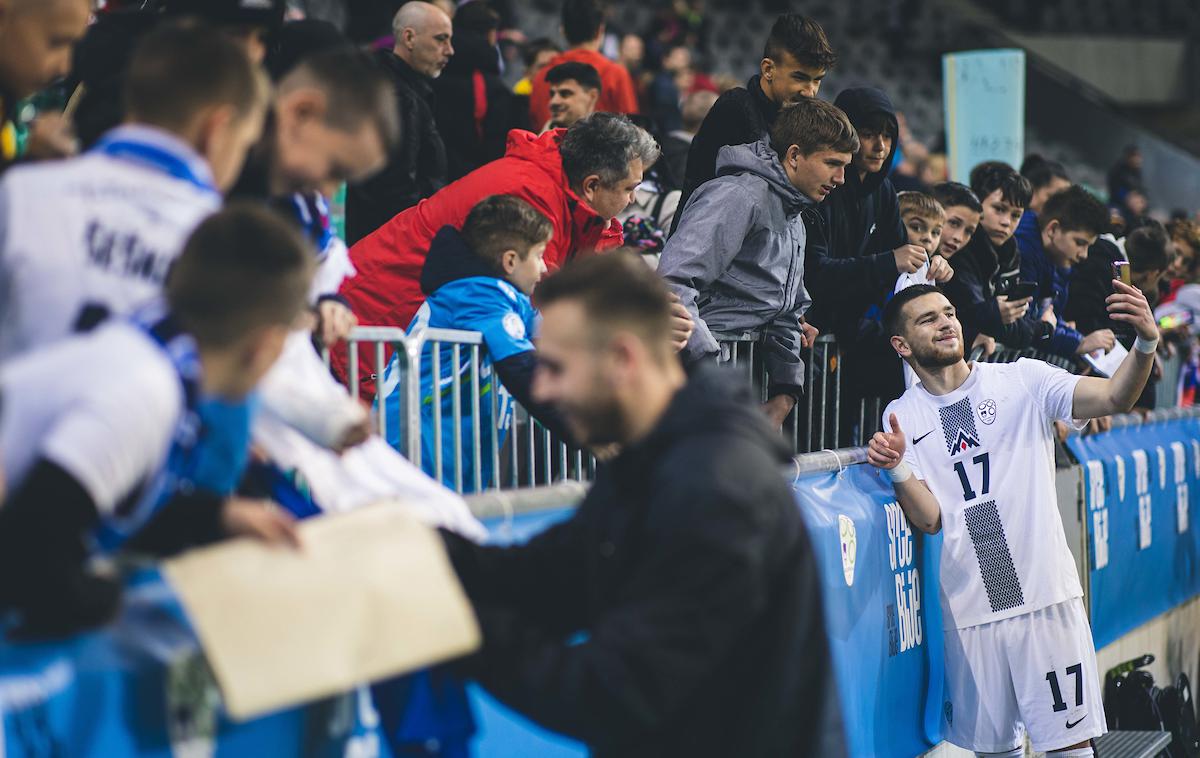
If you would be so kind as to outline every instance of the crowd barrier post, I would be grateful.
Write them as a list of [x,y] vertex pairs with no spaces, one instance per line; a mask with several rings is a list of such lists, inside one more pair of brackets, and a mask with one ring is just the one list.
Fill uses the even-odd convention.
[[[804,396],[784,423],[784,435],[791,443],[794,454],[837,447],[840,430],[841,398],[841,365],[839,348],[834,337],[830,335],[820,335],[812,346],[803,351],[805,381]],[[717,363],[735,370],[744,375],[759,402],[766,402],[770,378],[766,372],[762,335],[753,331],[740,334],[713,333],[720,347]]]

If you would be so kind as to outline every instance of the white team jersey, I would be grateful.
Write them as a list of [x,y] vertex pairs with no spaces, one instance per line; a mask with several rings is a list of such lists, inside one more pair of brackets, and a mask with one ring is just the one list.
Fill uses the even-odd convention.
[[164,132],[146,127],[124,126],[109,134],[133,142],[173,161],[177,177],[159,167],[95,150],[73,159],[10,169],[0,183],[0,362],[73,333],[85,321],[89,327],[105,313],[125,314],[161,293],[166,272],[192,230],[206,216],[220,208],[221,197],[211,186],[211,173],[202,159],[182,142]]
[[1056,503],[1052,420],[1070,421],[1077,377],[1038,360],[1024,359],[1008,364],[973,363],[970,375],[960,388],[943,396],[933,396],[919,383],[887,407],[883,417],[887,429],[889,414],[895,413],[906,436],[906,459],[917,478],[924,480],[940,505],[942,525],[941,596],[946,628],[964,628],[1021,615],[1083,595]]
[[85,335],[74,336],[6,363],[0,371],[0,459],[10,492],[18,488],[38,458],[44,458],[68,471],[88,492],[102,516],[109,516],[132,496],[136,497],[163,467],[184,405],[183,389],[179,374],[164,351],[139,327],[123,321],[112,321]]

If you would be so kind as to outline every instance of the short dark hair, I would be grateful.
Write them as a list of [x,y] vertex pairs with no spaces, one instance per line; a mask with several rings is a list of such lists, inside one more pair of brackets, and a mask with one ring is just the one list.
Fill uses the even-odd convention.
[[960,206],[965,207],[976,213],[982,213],[982,205],[979,199],[970,187],[957,182],[946,181],[933,186],[931,193],[936,200],[947,210],[952,207]]
[[771,145],[782,160],[792,144],[798,146],[802,154],[807,156],[825,149],[853,154],[859,150],[860,142],[855,130],[845,113],[828,102],[814,98],[807,98],[781,110],[770,131]]
[[574,80],[586,89],[601,91],[602,87],[600,76],[595,67],[585,63],[573,61],[569,61],[554,66],[548,69],[545,78],[546,82],[550,84],[560,84],[569,80]]
[[882,318],[886,337],[901,335],[904,327],[903,318],[904,307],[909,303],[923,296],[931,294],[944,294],[943,290],[935,285],[923,284],[916,284],[899,291],[885,305]]
[[1021,175],[1028,179],[1034,191],[1044,188],[1056,180],[1070,181],[1065,168],[1061,163],[1046,159],[1037,153],[1027,156],[1020,169]]
[[207,25],[190,22],[167,22],[143,38],[132,53],[124,86],[125,109],[137,121],[176,132],[183,130],[199,112],[215,105],[231,105],[241,119],[266,108],[270,91],[265,76],[251,62],[242,48],[226,35]]
[[611,189],[628,176],[630,163],[635,159],[641,159],[646,169],[660,156],[659,146],[647,131],[633,124],[626,116],[603,112],[598,112],[572,125],[563,137],[559,148],[564,172],[569,183],[577,184],[592,174],[598,175],[602,184]]
[[601,0],[564,0],[561,13],[561,20],[564,36],[569,45],[574,46],[588,42],[596,38],[605,21],[605,8]]
[[970,187],[981,202],[994,192],[1000,190],[1002,200],[1016,207],[1027,208],[1032,198],[1032,188],[1029,182],[1008,164],[1000,161],[986,161],[975,166],[970,173]]
[[464,222],[461,232],[464,239],[475,255],[489,262],[498,272],[501,268],[501,256],[508,250],[515,250],[521,259],[525,259],[533,246],[549,240],[553,230],[551,222],[528,203],[516,197],[507,195],[494,195],[485,198],[472,207]]
[[763,57],[779,63],[786,51],[801,65],[810,68],[828,71],[837,63],[837,57],[822,27],[816,20],[798,13],[789,13],[779,16],[773,24],[764,47]]
[[203,221],[190,235],[168,274],[165,289],[166,302],[185,331],[194,337],[201,347],[223,348],[234,344],[245,335],[264,327],[292,325],[306,306],[314,268],[315,252],[295,228],[275,212],[257,204],[234,203]]
[[605,341],[614,329],[627,329],[638,334],[660,354],[673,354],[671,347],[671,296],[662,279],[642,260],[642,256],[627,247],[617,250],[574,260],[540,282],[534,296],[539,310],[564,300],[582,304],[595,342]]
[[325,121],[332,127],[345,132],[354,133],[369,123],[379,135],[386,154],[391,154],[401,141],[399,114],[393,85],[380,66],[366,53],[353,48],[336,48],[322,51],[303,59],[279,84],[282,90],[307,84],[319,88],[327,98]]
[[522,58],[527,68],[532,66],[536,61],[537,57],[544,51],[553,51],[556,53],[561,51],[560,46],[545,36],[531,40],[522,47]]
[[1058,220],[1062,230],[1083,231],[1098,235],[1109,230],[1109,213],[1107,207],[1097,198],[1081,186],[1076,184],[1050,197],[1038,217],[1038,227],[1044,229],[1051,220]]
[[1137,272],[1166,270],[1170,265],[1172,254],[1170,238],[1165,227],[1157,221],[1152,221],[1130,233],[1125,239],[1125,252],[1133,271]]

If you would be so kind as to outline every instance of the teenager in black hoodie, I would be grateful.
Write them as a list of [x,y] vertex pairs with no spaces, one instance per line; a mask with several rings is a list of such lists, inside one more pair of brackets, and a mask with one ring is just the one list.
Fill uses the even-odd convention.
[[894,289],[899,273],[914,273],[927,259],[923,248],[909,244],[900,214],[896,191],[888,177],[897,148],[898,122],[891,101],[883,91],[873,88],[855,88],[842,91],[833,104],[845,112],[860,137],[860,149],[855,155],[844,185],[832,191],[818,213],[806,218],[809,228],[806,262],[807,282],[814,293],[814,303],[808,319],[824,333],[834,333],[841,341],[851,341],[859,335],[860,321],[872,305],[879,304]]
[[[718,153],[723,146],[755,143],[768,133],[780,109],[803,98],[815,98],[824,78],[837,59],[822,28],[815,20],[796,13],[781,15],[774,23],[765,46],[759,73],[750,78],[745,88],[737,87],[724,92],[713,105],[693,140],[688,154],[686,174],[678,207],[682,210],[696,188],[715,177]],[[682,214],[677,212],[672,225],[672,234]]]

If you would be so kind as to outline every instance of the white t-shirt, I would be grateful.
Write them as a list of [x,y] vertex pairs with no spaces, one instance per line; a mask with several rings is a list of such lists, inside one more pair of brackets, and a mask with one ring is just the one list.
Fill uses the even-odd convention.
[[[898,293],[904,289],[919,284],[931,284],[928,278],[929,264],[927,261],[915,273],[900,273],[893,293]],[[916,375],[907,362],[902,360],[902,368],[904,376],[906,389],[913,387],[918,381]]]
[[924,480],[940,505],[942,523],[941,598],[946,628],[965,628],[1025,614],[1082,595],[1082,590],[1061,522],[1055,492],[1052,420],[1071,421],[1074,390],[1079,377],[1037,360],[1023,359],[1007,364],[973,363],[970,375],[960,388],[943,396],[933,396],[919,383],[887,406],[882,419],[890,430],[889,415],[894,412],[906,437],[905,457],[917,478]]
[[74,336],[6,363],[0,370],[0,460],[10,493],[18,487],[39,458],[44,458],[68,471],[89,494],[103,517],[111,517],[121,504],[137,505],[134,501],[163,468],[185,403],[180,376],[162,349],[138,326],[114,320],[85,335]]
[[0,185],[0,363],[76,332],[84,312],[124,314],[161,294],[164,277],[189,234],[203,218],[219,209],[222,198],[213,188],[202,186],[212,178],[208,167],[194,151],[172,135],[149,127],[123,126],[109,134],[157,151],[189,170],[198,181],[183,179],[147,164],[94,151],[72,159],[18,167],[7,171]]

